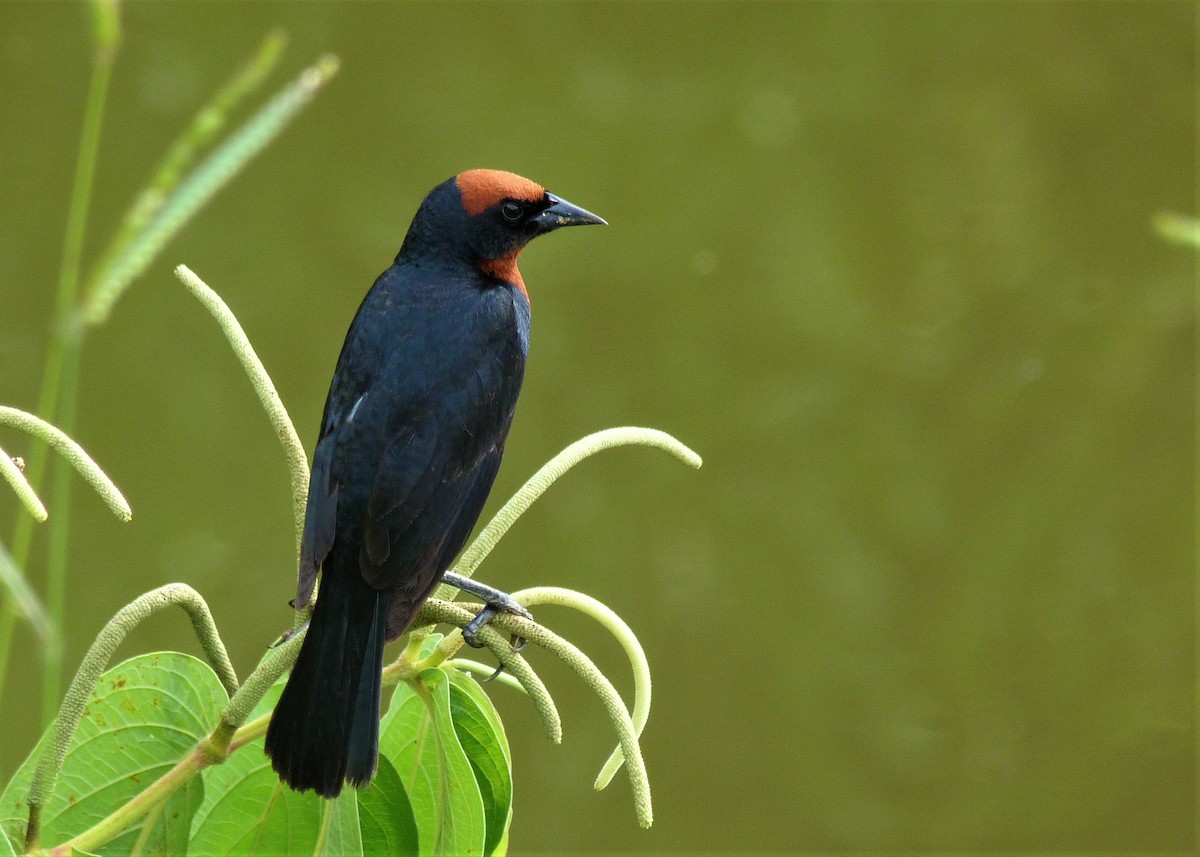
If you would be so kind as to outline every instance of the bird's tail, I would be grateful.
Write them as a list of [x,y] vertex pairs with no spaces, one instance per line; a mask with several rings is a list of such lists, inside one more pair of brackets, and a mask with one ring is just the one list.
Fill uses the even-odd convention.
[[367,785],[377,767],[383,648],[388,609],[388,594],[373,589],[360,578],[356,566],[345,574],[332,567],[332,555],[327,561],[317,602],[300,652],[269,725],[264,747],[281,779],[297,790],[314,790],[326,797],[337,796],[345,780],[358,788]]

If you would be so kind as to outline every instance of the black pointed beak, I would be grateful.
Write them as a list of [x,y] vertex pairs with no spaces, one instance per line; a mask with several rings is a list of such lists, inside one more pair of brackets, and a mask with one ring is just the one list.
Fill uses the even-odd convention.
[[547,197],[552,204],[540,213],[535,219],[540,231],[547,232],[560,227],[582,225],[608,225],[605,220],[590,212],[548,193]]

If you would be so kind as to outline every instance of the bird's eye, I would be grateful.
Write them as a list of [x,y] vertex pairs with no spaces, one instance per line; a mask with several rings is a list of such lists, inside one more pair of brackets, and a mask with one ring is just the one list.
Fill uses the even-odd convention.
[[511,222],[518,221],[522,216],[524,212],[523,206],[513,200],[507,200],[501,206],[501,212],[505,219]]

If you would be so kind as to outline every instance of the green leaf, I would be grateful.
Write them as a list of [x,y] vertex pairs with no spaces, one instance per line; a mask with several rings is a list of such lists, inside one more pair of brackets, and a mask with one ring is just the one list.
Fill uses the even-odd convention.
[[0,857],[15,857],[14,844],[10,841],[6,831],[2,834],[0,834]]
[[345,788],[337,799],[325,803],[325,816],[327,827],[323,840],[317,853],[318,857],[361,857],[364,853],[363,843],[360,831],[360,823],[357,797],[353,789]]
[[198,777],[192,777],[185,786],[174,793],[153,814],[152,827],[138,854],[142,857],[171,857],[187,853],[187,846],[193,817],[203,800],[204,788],[202,780]]
[[417,825],[401,778],[387,756],[380,754],[378,769],[368,788],[358,793],[358,813],[363,853],[369,855],[393,855],[397,857],[414,857],[419,853]]
[[450,672],[450,703],[454,727],[474,773],[483,803],[486,822],[485,855],[491,855],[495,853],[506,833],[512,805],[512,784],[510,752],[500,719],[489,698],[472,677],[458,670]]
[[420,857],[483,855],[486,831],[483,802],[471,765],[455,731],[450,710],[450,682],[446,673],[438,668],[423,671],[414,682],[401,684],[394,693],[389,710],[381,725],[381,751],[392,762],[405,785],[419,833]]
[[[122,663],[102,675],[69,748],[54,795],[42,811],[42,842],[55,845],[85,831],[123,805],[169,770],[206,735],[228,699],[215,673],[204,662],[183,653],[163,652],[139,656]],[[28,810],[25,802],[40,753],[51,741],[47,731],[0,796],[0,825],[11,842],[23,842]],[[141,835],[141,823],[99,849],[99,855],[128,854]]]
[[493,853],[492,857],[507,857],[509,841],[509,834],[512,815],[510,807],[510,811],[503,834]]
[[[194,817],[188,855],[312,854],[315,850],[324,809],[321,799],[315,794],[294,792],[281,784],[263,750],[263,738],[258,738],[235,751],[224,764],[206,769],[202,774],[205,786],[204,800]],[[281,678],[255,707],[252,717],[272,710],[285,684]]]

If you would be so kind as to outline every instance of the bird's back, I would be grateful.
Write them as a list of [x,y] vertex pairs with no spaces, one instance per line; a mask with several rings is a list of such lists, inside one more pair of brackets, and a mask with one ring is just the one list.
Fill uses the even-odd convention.
[[[442,267],[400,261],[382,274],[362,303],[348,333],[330,389],[317,448],[305,539],[308,578],[331,552],[357,555],[357,570],[371,587],[392,592],[393,607],[388,626],[389,639],[403,632],[409,618],[407,606],[417,607],[461,548],[481,510],[496,473],[522,381],[528,340],[529,306],[521,291]],[[298,603],[308,599],[303,580]]]

